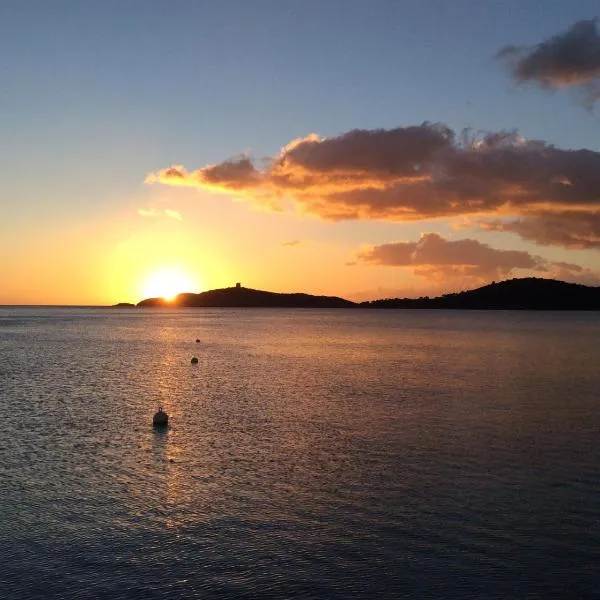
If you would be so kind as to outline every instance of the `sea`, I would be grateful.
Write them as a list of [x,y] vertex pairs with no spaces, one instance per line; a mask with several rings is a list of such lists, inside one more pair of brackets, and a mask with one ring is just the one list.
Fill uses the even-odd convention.
[[[397,599],[410,598],[513,599],[600,598],[600,313],[566,312],[319,309],[152,309],[0,307],[0,599]],[[170,416],[168,430],[154,430],[151,417],[160,405]]]

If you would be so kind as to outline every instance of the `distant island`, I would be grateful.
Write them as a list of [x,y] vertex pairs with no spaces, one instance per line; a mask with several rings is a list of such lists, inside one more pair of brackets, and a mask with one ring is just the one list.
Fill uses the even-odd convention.
[[212,290],[196,294],[192,293],[185,293],[177,295],[173,300],[169,301],[162,298],[151,298],[143,300],[136,305],[139,307],[256,307],[309,308],[341,308],[357,306],[354,302],[337,297],[319,296],[301,293],[278,293],[247,288],[238,284],[234,287]]
[[593,287],[556,280],[539,278],[521,278],[492,283],[476,289],[457,293],[451,293],[432,298],[424,297],[413,299],[383,299],[360,303],[360,305],[372,308],[456,309],[495,310],[600,310],[600,287]]
[[[163,298],[148,298],[135,305],[140,308],[235,307],[295,308],[367,308],[390,309],[453,309],[476,310],[600,310],[600,288],[542,278],[521,278],[492,283],[473,290],[446,294],[438,297],[404,298],[389,298],[357,303],[335,296],[320,296],[301,293],[278,293],[247,288],[240,285],[198,293],[182,293],[169,302]],[[119,302],[116,307],[128,307],[133,305]]]

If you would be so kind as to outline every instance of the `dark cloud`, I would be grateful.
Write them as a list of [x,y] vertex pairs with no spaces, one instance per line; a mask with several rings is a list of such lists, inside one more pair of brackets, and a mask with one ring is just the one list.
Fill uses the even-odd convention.
[[507,277],[516,269],[523,269],[544,272],[548,271],[548,263],[540,257],[534,256],[525,251],[505,250],[497,249],[473,239],[465,239],[454,241],[448,240],[435,233],[425,233],[415,242],[397,242],[373,246],[357,253],[359,262],[381,265],[412,268],[415,274],[434,279],[442,277],[456,276],[494,279]]
[[248,157],[232,159],[215,165],[210,165],[189,174],[183,166],[173,166],[162,171],[158,174],[151,174],[146,178],[148,183],[162,182],[172,185],[178,185],[220,190],[227,189],[233,192],[240,191],[251,188],[260,183],[260,175]]
[[[571,211],[594,213],[600,212],[600,153],[589,150],[564,150],[538,140],[527,140],[515,132],[479,133],[467,131],[458,136],[445,125],[425,123],[420,125],[386,130],[355,130],[327,140],[313,135],[292,142],[262,168],[256,168],[250,159],[245,157],[187,172],[181,167],[172,167],[148,176],[148,181],[222,191],[264,206],[280,209],[291,200],[301,212],[332,220],[355,219],[376,219],[407,221],[464,216],[519,216],[542,211],[560,216]],[[573,220],[565,219],[565,226],[578,226]]]
[[517,270],[533,275],[595,285],[600,282],[600,273],[566,262],[553,262],[525,251],[505,250],[497,249],[473,239],[448,240],[435,233],[425,233],[415,242],[396,242],[368,247],[358,252],[356,263],[369,264],[410,269],[415,275],[423,277],[433,284],[447,283],[451,280],[462,285],[473,285],[513,276]]
[[290,240],[292,241],[287,241],[282,243],[281,246],[288,247],[292,247],[300,244],[301,243],[300,240]]
[[506,46],[498,52],[497,57],[507,63],[512,77],[518,83],[533,82],[546,89],[570,87],[579,87],[584,91],[586,103],[591,106],[600,96],[600,36],[597,30],[597,19],[578,21],[565,32],[554,36],[534,46]]
[[272,163],[270,176],[279,187],[306,190],[313,186],[329,185],[353,188],[357,185],[371,185],[378,186],[387,181],[394,181],[398,179],[421,179],[422,169],[430,162],[433,155],[451,144],[454,136],[453,132],[444,125],[424,123],[423,125],[392,129],[354,130],[334,138],[325,139],[312,135],[289,144]]
[[543,245],[551,245],[560,246],[570,249],[600,249],[600,212],[588,212],[565,211],[561,212],[542,212],[517,219],[503,220],[482,221],[481,225],[484,229],[517,233],[521,238]]

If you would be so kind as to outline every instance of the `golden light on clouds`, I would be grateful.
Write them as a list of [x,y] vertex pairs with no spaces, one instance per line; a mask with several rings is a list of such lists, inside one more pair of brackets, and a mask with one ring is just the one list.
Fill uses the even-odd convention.
[[[424,122],[419,125],[367,130],[353,129],[330,139],[311,135],[291,142],[269,160],[254,161],[246,155],[189,171],[177,165],[148,174],[146,182],[224,192],[261,206],[282,211],[293,205],[300,215],[314,215],[330,221],[355,220],[411,223],[465,217],[499,218],[508,216],[520,223],[512,231],[528,241],[567,248],[581,247],[581,218],[593,223],[592,237],[586,236],[585,248],[599,248],[598,235],[600,151],[563,149],[542,140],[525,138],[515,130],[492,132],[455,131],[443,124]],[[564,224],[561,236],[556,235],[553,224],[559,221]]]

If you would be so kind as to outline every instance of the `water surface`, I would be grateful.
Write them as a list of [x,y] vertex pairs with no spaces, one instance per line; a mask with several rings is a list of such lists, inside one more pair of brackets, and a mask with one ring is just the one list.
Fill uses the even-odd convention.
[[[3,418],[0,442],[0,581],[3,598],[537,598],[598,598],[600,553],[600,371],[597,355],[600,314],[582,313],[236,309],[152,310],[0,308],[0,410]],[[150,418],[160,403],[171,416],[171,427],[164,433],[153,431]]]

